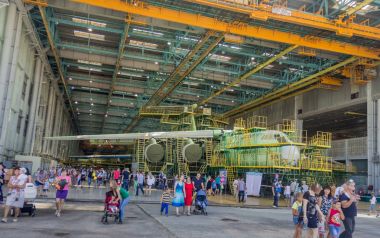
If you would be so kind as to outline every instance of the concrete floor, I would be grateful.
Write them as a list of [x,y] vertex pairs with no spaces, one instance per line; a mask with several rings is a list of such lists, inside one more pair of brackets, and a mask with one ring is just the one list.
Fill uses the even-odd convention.
[[[205,238],[212,237],[225,238],[236,237],[243,238],[247,237],[264,238],[277,238],[292,237],[293,228],[289,209],[258,209],[208,206],[208,216],[182,216],[178,218],[174,215],[175,211],[173,207],[170,207],[170,217],[160,216],[158,204],[131,204],[127,206],[125,224],[121,225],[115,224],[104,225],[100,223],[102,212],[102,205],[98,203],[84,203],[76,202],[67,204],[61,218],[54,217],[53,203],[46,203],[38,203],[38,215],[33,218],[25,216],[20,218],[18,223],[0,224],[0,238],[13,238],[17,234],[27,234],[27,238],[62,237],[88,238],[107,237],[137,237],[172,238],[176,237],[191,238],[200,237]],[[355,237],[366,238],[378,237],[378,226],[380,219],[364,215],[360,215],[357,220],[358,225]]]

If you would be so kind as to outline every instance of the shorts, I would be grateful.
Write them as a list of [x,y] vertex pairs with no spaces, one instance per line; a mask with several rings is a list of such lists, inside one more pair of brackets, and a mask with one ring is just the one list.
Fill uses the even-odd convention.
[[41,186],[45,184],[38,181],[35,181],[35,186],[38,186],[36,187]]
[[220,190],[221,189],[221,185],[220,184],[216,184],[217,189]]
[[56,193],[56,199],[61,199],[66,200],[68,195],[68,190],[57,190]]
[[308,218],[308,222],[307,227],[312,229],[317,228],[318,228],[318,220],[317,213],[313,215],[309,215]]
[[340,227],[338,226],[333,225],[329,225],[330,236],[333,238],[338,238],[340,231]]
[[296,225],[303,225],[303,218],[298,216],[293,216],[293,224]]
[[284,195],[286,199],[290,199],[290,194],[286,194]]
[[375,204],[371,204],[369,210],[370,211],[376,211],[376,205]]

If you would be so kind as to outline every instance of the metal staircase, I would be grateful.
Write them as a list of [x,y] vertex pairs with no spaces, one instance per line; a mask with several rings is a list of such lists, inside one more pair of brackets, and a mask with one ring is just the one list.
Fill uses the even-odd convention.
[[138,165],[138,169],[139,171],[143,171],[145,172],[149,171],[149,170],[146,163],[144,153],[145,144],[145,140],[143,139],[139,139],[137,140],[136,151],[136,162]]
[[211,165],[211,162],[213,154],[213,143],[212,139],[206,139],[205,147],[206,163],[207,165]]
[[180,175],[182,174],[187,175],[189,173],[189,169],[186,162],[185,161],[182,152],[184,141],[183,139],[177,139],[177,147],[176,145],[177,156],[178,174]]
[[238,175],[237,176],[237,171],[235,167],[229,167],[225,168],[227,169],[227,179],[229,188],[231,193],[235,192],[232,190],[234,189],[233,184],[234,180],[236,179]]

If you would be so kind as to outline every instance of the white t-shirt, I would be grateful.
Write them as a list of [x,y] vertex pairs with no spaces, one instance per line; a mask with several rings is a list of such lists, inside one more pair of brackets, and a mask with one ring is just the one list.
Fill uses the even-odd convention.
[[154,177],[150,177],[148,176],[147,180],[147,184],[148,186],[152,186],[155,182],[155,178]]
[[341,186],[337,188],[334,195],[337,199],[343,192],[343,187]]
[[19,180],[19,181],[18,185],[22,185],[26,183],[27,183],[28,179],[28,176],[24,174],[20,174],[17,179]]
[[286,186],[285,189],[284,194],[289,195],[290,195],[291,191],[290,186]]
[[371,205],[375,205],[376,203],[376,198],[377,197],[373,196],[370,201]]
[[304,184],[306,185],[302,185],[303,193],[307,192],[309,188],[308,185]]

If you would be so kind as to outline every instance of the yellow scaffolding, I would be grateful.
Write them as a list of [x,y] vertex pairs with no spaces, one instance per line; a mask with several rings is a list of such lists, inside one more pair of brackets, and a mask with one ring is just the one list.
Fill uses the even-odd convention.
[[260,116],[254,115],[252,116],[247,118],[246,123],[247,130],[252,130],[254,129],[263,130],[267,128],[267,117],[263,116]]
[[332,137],[332,133],[326,132],[317,131],[317,134],[315,135],[310,139],[309,146],[313,147],[322,148],[326,149],[331,148]]

